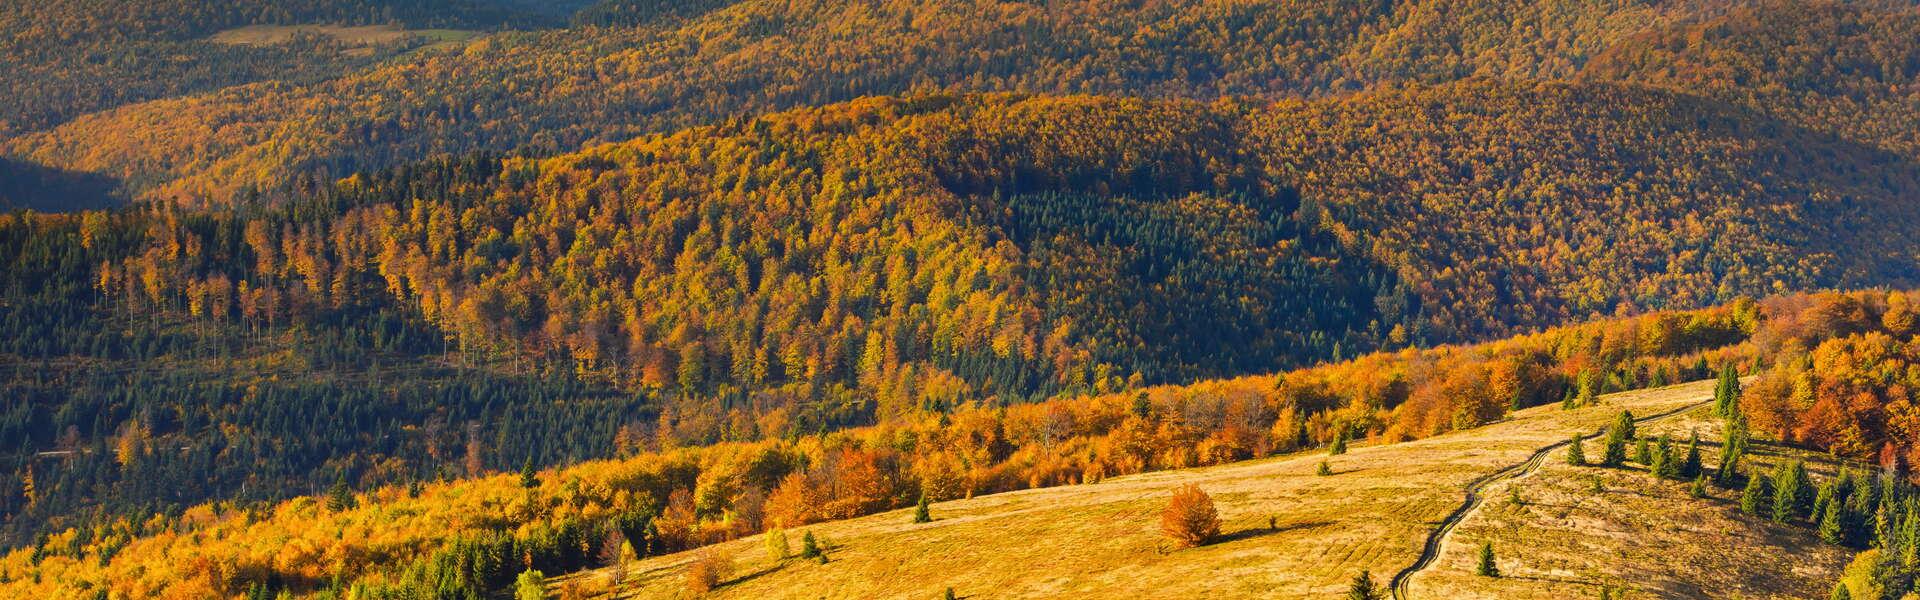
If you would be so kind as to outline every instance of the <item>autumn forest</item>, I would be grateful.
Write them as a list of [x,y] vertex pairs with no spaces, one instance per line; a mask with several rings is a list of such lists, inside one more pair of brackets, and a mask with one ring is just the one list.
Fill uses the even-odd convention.
[[[808,529],[906,511],[933,525],[949,504],[1327,455],[1315,477],[1344,477],[1331,456],[1553,419],[1617,412],[1620,396],[1711,379],[1720,403],[1692,429],[1694,500],[1825,484],[1820,501],[1771,524],[1851,561],[1819,576],[1820,596],[1900,598],[1920,580],[1920,475],[1920,259],[1920,6],[1909,0],[1366,0],[582,0],[0,1],[0,300],[0,594],[18,597],[432,599],[660,596],[629,564],[674,572],[676,596],[760,597],[809,560],[828,597],[936,597],[892,588],[855,592],[830,561],[863,538]],[[1254,533],[1221,533],[1213,510],[1243,501],[1190,485],[1161,489],[1137,528],[1177,540],[1127,569],[1220,543],[1263,543]],[[1306,585],[1322,597],[1407,597],[1393,565],[1342,564]],[[1750,434],[1770,452],[1815,464],[1815,482],[1780,457],[1776,476],[1737,464]],[[1001,587],[1016,597],[1093,597],[1090,588]],[[777,562],[753,575],[735,547],[751,538]],[[1724,597],[1697,587],[1648,589],[1645,597]],[[1744,588],[1725,597],[1803,597],[1785,588]],[[1488,541],[1479,578],[1496,580],[1501,559]]]

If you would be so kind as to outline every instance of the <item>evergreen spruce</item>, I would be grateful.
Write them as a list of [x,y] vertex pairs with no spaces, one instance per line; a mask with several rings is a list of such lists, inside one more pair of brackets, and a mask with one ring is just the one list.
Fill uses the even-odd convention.
[[1661,479],[1674,480],[1682,480],[1682,467],[1680,458],[1676,455],[1669,436],[1662,435],[1656,447],[1654,461],[1651,466],[1655,475]]
[[1843,522],[1841,502],[1837,501],[1829,501],[1819,515],[1817,529],[1820,539],[1827,544],[1836,545],[1842,545],[1846,543],[1846,530]]
[[1750,477],[1741,497],[1741,511],[1747,514],[1757,516],[1768,516],[1772,514],[1772,500],[1773,492],[1770,478],[1757,476]]
[[1738,378],[1731,365],[1724,365],[1719,374],[1715,390],[1715,414],[1724,417],[1732,416],[1737,406],[1737,401],[1740,391],[1740,386]]
[[1345,599],[1349,600],[1379,600],[1383,596],[1367,570],[1362,570],[1351,582]]
[[338,512],[354,508],[357,503],[352,491],[347,484],[343,473],[337,476],[336,481],[329,489],[327,500],[327,507],[330,511]]
[[813,533],[809,530],[803,533],[801,553],[802,558],[816,559],[824,556]]
[[532,458],[527,458],[520,473],[520,487],[528,489],[537,488],[540,482],[536,475],[535,466]]
[[1726,418],[1725,436],[1720,455],[1720,461],[1715,474],[1716,483],[1722,487],[1731,488],[1739,477],[1739,466],[1749,443],[1749,435],[1744,417],[1739,414],[1737,406],[1731,409],[1734,414]]
[[1803,463],[1795,462],[1781,465],[1776,470],[1772,511],[1772,517],[1774,521],[1783,523],[1807,516],[1813,495]]
[[1131,412],[1134,416],[1143,420],[1149,419],[1152,413],[1152,405],[1149,397],[1147,393],[1143,391],[1137,393],[1133,399],[1131,407]]
[[1316,471],[1316,475],[1321,476],[1331,476],[1333,473],[1328,462],[1323,460],[1319,464]]
[[1652,466],[1654,457],[1653,452],[1653,446],[1647,438],[1641,437],[1636,440],[1636,445],[1634,461],[1645,466]]
[[929,523],[933,520],[930,515],[930,507],[928,498],[923,493],[918,502],[913,517],[913,523],[919,524],[924,523]]
[[1697,474],[1693,480],[1689,492],[1693,498],[1704,498],[1708,495],[1706,483],[1706,478],[1704,474]]
[[1843,583],[1837,583],[1834,588],[1830,596],[1830,600],[1851,600],[1851,595],[1848,587]]
[[952,587],[947,587],[945,591],[943,596],[944,600],[956,600],[957,598],[955,591]]
[[1678,473],[1681,478],[1690,479],[1703,475],[1703,463],[1699,445],[1700,441],[1698,431],[1693,431],[1689,440],[1685,454],[1679,466]]
[[1346,453],[1348,440],[1348,433],[1345,427],[1341,427],[1335,437],[1329,448],[1328,452],[1330,456],[1337,456]]
[[1608,430],[1602,464],[1609,467],[1618,467],[1624,464],[1626,457],[1626,443],[1632,436],[1634,430],[1631,412],[1623,411]]
[[1568,448],[1566,462],[1572,466],[1586,466],[1583,443],[1584,437],[1576,432],[1571,439]]
[[1491,542],[1486,542],[1480,547],[1478,562],[1476,568],[1476,574],[1480,576],[1496,578],[1500,576]]

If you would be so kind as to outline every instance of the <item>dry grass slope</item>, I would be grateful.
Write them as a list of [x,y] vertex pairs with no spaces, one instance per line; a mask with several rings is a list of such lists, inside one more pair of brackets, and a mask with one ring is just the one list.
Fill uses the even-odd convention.
[[[1431,526],[1459,504],[1465,483],[1525,459],[1532,452],[1578,431],[1596,431],[1623,407],[1642,415],[1674,409],[1710,398],[1711,382],[1606,396],[1603,405],[1568,412],[1545,406],[1520,412],[1512,419],[1474,430],[1401,444],[1356,447],[1344,456],[1297,455],[1216,467],[1130,476],[1092,484],[1015,492],[935,504],[932,524],[911,524],[911,508],[809,528],[828,542],[828,563],[773,559],[758,536],[720,546],[736,558],[732,577],[711,593],[720,598],[937,598],[950,585],[962,598],[1143,598],[1332,597],[1361,569],[1371,570],[1381,581],[1415,559]],[[1157,530],[1158,514],[1174,488],[1196,483],[1213,496],[1224,524],[1222,540],[1196,549],[1174,551]],[[681,553],[634,563],[616,595],[620,598],[684,598],[685,571],[695,556]],[[1777,562],[1742,565],[1738,569],[1769,569],[1764,573],[1733,572],[1720,575],[1788,585],[1830,577],[1839,564],[1815,561],[1798,571]],[[1686,502],[1649,502],[1649,511],[1683,510],[1689,519],[1719,516],[1709,526],[1737,532],[1751,525],[1726,517],[1724,505],[1695,510]],[[589,572],[556,583],[591,592],[607,588],[607,572]],[[1551,580],[1514,578],[1499,583],[1527,588],[1536,597],[1555,597]],[[1435,570],[1471,571],[1460,548],[1448,548]],[[1809,534],[1758,527],[1784,544],[1811,544]],[[1713,574],[1688,570],[1671,577],[1702,586],[1717,583]],[[1700,522],[1675,520],[1660,527],[1680,537]],[[1333,466],[1334,476],[1314,475],[1323,458]],[[1476,519],[1460,539],[1481,540]],[[1502,567],[1526,575],[1530,568],[1510,559]],[[1598,563],[1620,555],[1594,552],[1585,559]],[[1684,487],[1671,486],[1674,499],[1686,500]],[[1551,478],[1535,476],[1527,484],[1546,484]],[[1276,518],[1278,530],[1267,530],[1268,517]],[[788,532],[797,545],[801,530]]]
[[[1624,469],[1568,466],[1563,451],[1556,451],[1536,474],[1489,488],[1490,502],[1460,525],[1433,568],[1413,580],[1413,598],[1596,599],[1603,588],[1627,591],[1626,598],[1825,598],[1852,552],[1817,543],[1807,525],[1786,526],[1738,513],[1739,490],[1709,488],[1709,499],[1692,500],[1687,483],[1656,480],[1643,466],[1630,464]],[[1671,435],[1682,444],[1691,431],[1700,431],[1706,465],[1716,467],[1720,426],[1707,407],[1639,429],[1645,436]],[[1778,460],[1802,458],[1817,480],[1834,475],[1838,465],[1823,456],[1757,442],[1745,465],[1767,473]],[[1495,545],[1503,578],[1493,579],[1473,576],[1478,547],[1487,540]],[[1599,440],[1588,440],[1589,460],[1598,459]],[[1523,505],[1511,505],[1509,487],[1517,487]]]

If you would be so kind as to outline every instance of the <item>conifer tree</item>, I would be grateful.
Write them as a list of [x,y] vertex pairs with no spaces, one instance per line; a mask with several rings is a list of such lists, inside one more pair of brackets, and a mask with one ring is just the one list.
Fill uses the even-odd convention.
[[1679,466],[1678,474],[1681,478],[1690,479],[1703,475],[1703,463],[1699,445],[1700,441],[1697,429],[1691,435],[1683,458]]
[[1697,474],[1694,478],[1689,491],[1690,495],[1695,498],[1705,498],[1708,494],[1706,484],[1706,478],[1704,474]]
[[357,504],[351,489],[347,485],[343,473],[336,477],[336,482],[331,486],[328,493],[327,506],[330,511],[338,512],[354,508]]
[[1333,473],[1328,462],[1323,460],[1318,464],[1316,471],[1316,475],[1321,476],[1331,476]]
[[1486,542],[1480,547],[1478,560],[1476,568],[1476,574],[1480,576],[1496,578],[1501,576],[1496,563],[1493,548],[1491,542]]
[[1651,467],[1654,457],[1652,449],[1652,445],[1647,438],[1641,437],[1636,440],[1636,445],[1634,461],[1642,465]]
[[1833,545],[1843,545],[1846,541],[1846,532],[1842,519],[1841,501],[1829,500],[1819,515],[1817,529],[1819,536],[1823,542]]
[[1681,470],[1680,457],[1676,456],[1669,436],[1662,434],[1656,447],[1652,469],[1656,476],[1662,479],[1673,480],[1681,480]]
[[943,596],[943,600],[956,600],[957,598],[956,594],[953,588],[949,586],[946,589]]
[[1362,570],[1351,582],[1346,596],[1346,600],[1379,600],[1382,596],[1368,570]]
[[1739,414],[1737,406],[1731,409],[1734,413],[1726,419],[1725,438],[1722,445],[1719,464],[1715,473],[1716,483],[1722,487],[1730,488],[1738,480],[1740,468],[1739,466],[1749,441],[1745,419]]
[[1781,465],[1776,470],[1772,511],[1773,521],[1785,523],[1807,515],[1812,495],[1803,463],[1795,462]]
[[1772,512],[1772,498],[1773,494],[1771,479],[1757,475],[1749,478],[1741,497],[1741,511],[1747,514],[1757,516],[1770,516]]
[[1740,386],[1737,375],[1734,371],[1732,365],[1724,365],[1719,373],[1715,391],[1715,414],[1722,417],[1731,416],[1737,407],[1737,401],[1740,391]]
[[918,502],[913,517],[913,523],[918,524],[931,522],[929,499],[923,493]]
[[1583,443],[1584,438],[1582,434],[1576,433],[1572,437],[1569,443],[1566,460],[1568,465],[1575,466],[1586,466]]
[[519,483],[522,488],[530,489],[538,487],[540,482],[536,475],[535,466],[532,458],[528,458],[523,465],[520,475]]
[[801,553],[800,556],[804,558],[815,559],[823,556],[822,552],[813,533],[810,530],[803,532]]
[[1633,434],[1633,425],[1631,412],[1622,411],[1608,431],[1602,464],[1609,467],[1618,467],[1624,464],[1626,457],[1626,444]]
[[1830,596],[1830,600],[1851,600],[1851,595],[1848,587],[1843,583],[1837,583],[1834,588]]
[[1330,456],[1337,456],[1346,453],[1348,440],[1348,433],[1345,427],[1340,427],[1330,447],[1328,452]]

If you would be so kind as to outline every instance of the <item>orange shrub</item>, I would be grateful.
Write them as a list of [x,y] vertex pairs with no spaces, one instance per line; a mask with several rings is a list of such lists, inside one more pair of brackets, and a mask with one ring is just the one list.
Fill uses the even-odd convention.
[[1168,505],[1161,514],[1162,533],[1182,547],[1195,547],[1203,544],[1219,534],[1221,525],[1212,499],[1196,485],[1189,484],[1176,491]]

